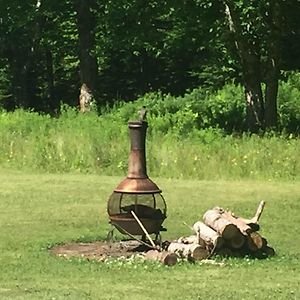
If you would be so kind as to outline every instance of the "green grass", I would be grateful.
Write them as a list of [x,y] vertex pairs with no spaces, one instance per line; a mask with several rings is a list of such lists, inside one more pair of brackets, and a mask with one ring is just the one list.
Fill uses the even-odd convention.
[[[127,169],[129,142],[127,124],[127,120],[132,117],[129,110],[131,103],[117,110],[98,117],[94,112],[89,115],[82,115],[71,109],[67,110],[58,118],[52,118],[20,110],[12,113],[0,113],[0,166],[18,169],[37,170],[45,172],[76,172],[106,175],[122,175]],[[163,117],[150,115],[147,142],[147,148],[148,168],[152,174],[158,177],[210,180],[223,179],[238,179],[242,178],[272,180],[300,180],[300,139],[294,136],[266,135],[262,137],[255,135],[250,136],[246,134],[237,137],[232,135],[224,136],[220,130],[212,129],[200,130],[195,128],[188,121],[192,118],[188,114],[184,119],[174,120],[174,124],[168,123]],[[165,121],[165,128],[160,124]],[[137,105],[132,108],[137,109]]]
[[278,252],[275,257],[265,260],[227,259],[225,267],[183,263],[172,267],[166,267],[159,264],[137,262],[133,263],[117,261],[109,264],[90,262],[80,259],[67,260],[53,256],[46,250],[49,245],[75,240],[87,240],[104,239],[109,228],[106,213],[106,202],[111,192],[121,178],[95,175],[69,174],[55,175],[51,174],[31,173],[0,169],[0,299],[187,299],[299,299],[300,235],[299,229],[300,189],[299,182],[242,181],[207,181],[154,179],[163,190],[168,206],[168,218],[165,223],[169,231],[163,234],[163,238],[172,238],[191,233],[181,222],[191,223],[200,218],[205,210],[215,205],[230,209],[246,217],[252,216],[259,201],[264,199],[267,203],[261,222],[261,232]]

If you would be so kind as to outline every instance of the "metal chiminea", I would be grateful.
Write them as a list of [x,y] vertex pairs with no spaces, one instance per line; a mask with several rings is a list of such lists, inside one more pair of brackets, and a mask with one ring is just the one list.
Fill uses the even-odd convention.
[[156,237],[160,237],[160,231],[166,230],[161,226],[166,217],[166,204],[159,188],[147,175],[145,149],[146,133],[148,124],[145,120],[139,121],[130,121],[128,124],[130,135],[131,145],[131,149],[129,157],[128,170],[128,175],[115,189],[108,201],[107,209],[110,221],[121,233],[132,235],[140,235],[144,236],[144,233],[130,211],[133,211],[145,227],[149,234],[156,234]]

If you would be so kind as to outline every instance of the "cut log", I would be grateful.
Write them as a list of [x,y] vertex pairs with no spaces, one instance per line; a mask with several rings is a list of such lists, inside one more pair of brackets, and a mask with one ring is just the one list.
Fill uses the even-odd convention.
[[234,254],[233,250],[227,247],[223,247],[221,248],[216,250],[216,254],[224,257],[228,257],[233,256],[233,252]]
[[209,257],[209,251],[201,246],[197,244],[187,244],[172,242],[168,247],[168,251],[174,253],[176,253],[179,257],[184,258],[191,258],[195,260],[200,260]]
[[194,235],[190,235],[192,236],[185,237],[181,237],[175,242],[186,244],[197,244],[203,247],[204,248],[205,248],[207,244],[206,243],[200,236]]
[[191,235],[193,236],[183,237],[183,236],[178,239],[177,241],[178,243],[189,244],[196,244],[198,243],[198,239],[196,235]]
[[205,224],[209,226],[213,229],[226,240],[230,240],[234,238],[235,236],[240,234],[240,232],[236,225],[232,223],[222,216],[222,214],[219,208],[215,208],[211,210],[209,210],[204,214],[203,219]]
[[266,256],[273,256],[275,255],[275,251],[274,248],[270,247],[272,246],[267,245],[263,247],[262,250],[264,252],[268,255]]
[[240,233],[238,233],[231,239],[227,241],[227,243],[230,247],[234,249],[238,249],[242,248],[243,244],[244,245],[246,238],[243,234],[239,232]]
[[257,246],[250,235],[249,234],[246,238],[246,246],[250,252],[255,252],[259,250]]
[[171,253],[167,251],[164,251],[160,252],[156,250],[150,250],[144,255],[145,259],[158,261],[164,264],[165,265],[171,266],[176,264],[177,262],[177,256],[175,253]]
[[241,233],[242,233],[245,235],[247,235],[254,231],[253,230],[247,223],[246,225],[245,221],[241,218],[240,218],[233,216],[230,212],[226,212],[226,211],[222,213],[222,216],[232,223],[233,224],[237,226]]
[[202,222],[200,220],[193,225],[193,230],[200,235],[200,238],[207,244],[212,244],[214,248],[218,249],[219,248],[224,244],[224,240],[223,239],[218,233],[208,226]]
[[234,250],[227,247],[222,247],[221,249],[217,250],[216,254],[223,257],[241,257],[243,256],[243,252],[239,249],[240,250]]
[[[255,232],[251,232],[253,233],[250,233],[248,240],[248,245],[252,243],[249,241],[252,241],[253,245],[255,245],[256,248],[259,249],[263,248],[267,243],[266,239],[262,238],[262,237],[259,233]],[[250,247],[249,248],[250,250]]]
[[262,201],[260,202],[254,217],[252,218],[250,223],[258,223],[258,222],[260,218],[262,213],[265,206],[265,201]]
[[276,255],[275,254],[275,250],[270,246],[266,245],[265,246],[258,250],[258,251],[252,253],[250,254],[257,258],[262,259],[272,256]]
[[[246,223],[252,230],[252,232],[257,231],[261,230],[260,229],[260,225],[256,223]],[[237,219],[240,219],[245,222],[243,218],[238,217]]]

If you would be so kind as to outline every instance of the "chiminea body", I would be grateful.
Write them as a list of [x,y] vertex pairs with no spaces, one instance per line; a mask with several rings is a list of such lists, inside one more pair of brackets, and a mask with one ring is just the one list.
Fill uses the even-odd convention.
[[162,229],[162,224],[166,217],[166,204],[159,188],[147,175],[145,146],[146,138],[146,131],[149,124],[145,121],[130,121],[128,124],[130,134],[131,148],[128,165],[128,175],[115,189],[108,201],[108,205],[107,209],[110,221],[120,232],[133,235],[143,235],[144,233],[132,215],[131,210],[135,213],[141,221],[149,234],[153,233],[158,234]]

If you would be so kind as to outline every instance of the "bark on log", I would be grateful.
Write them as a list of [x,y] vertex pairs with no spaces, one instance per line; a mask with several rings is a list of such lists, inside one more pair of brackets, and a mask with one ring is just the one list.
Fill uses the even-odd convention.
[[246,237],[246,246],[250,252],[254,252],[258,251],[258,247],[257,246],[252,239],[250,235]]
[[207,245],[207,244],[200,236],[194,235],[190,235],[192,236],[184,237],[180,237],[177,241],[178,243],[189,244],[197,244],[203,247],[204,249]]
[[156,250],[149,250],[145,255],[145,259],[158,261],[164,264],[165,265],[171,266],[176,264],[177,262],[177,256],[175,253],[171,253],[167,251],[164,251],[160,252]]
[[236,225],[232,223],[222,216],[222,214],[218,208],[213,208],[215,209],[209,210],[205,213],[203,217],[204,223],[212,228],[224,238],[224,239],[229,240],[233,239],[236,236],[240,234],[240,232]]
[[197,233],[195,234],[199,233],[201,239],[207,244],[212,244],[214,248],[219,249],[224,243],[224,241],[222,237],[215,231],[211,228],[202,222],[200,220],[193,225],[193,230]]
[[244,223],[251,228],[251,232],[258,231],[259,231],[260,227],[261,226],[257,223],[254,223],[252,219],[247,219],[242,217],[238,217],[233,214],[232,213],[232,217],[238,220],[239,221]]
[[209,257],[209,251],[206,249],[197,244],[185,244],[173,242],[168,246],[168,251],[174,253],[176,253],[179,257],[186,258],[191,258],[195,260],[200,260]]
[[265,206],[265,201],[261,201],[259,204],[259,205],[256,212],[255,216],[251,219],[252,223],[258,223],[258,222],[260,218],[262,213]]

